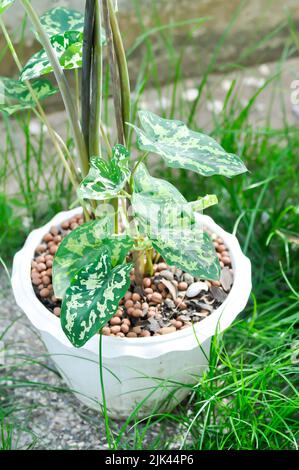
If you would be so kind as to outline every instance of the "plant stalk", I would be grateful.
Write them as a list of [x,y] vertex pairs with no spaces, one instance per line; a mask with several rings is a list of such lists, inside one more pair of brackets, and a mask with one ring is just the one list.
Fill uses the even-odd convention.
[[91,77],[92,55],[92,42],[94,26],[94,20],[95,4],[94,0],[86,0],[85,8],[84,23],[83,37],[82,60],[81,90],[81,127],[87,151],[88,157],[90,157],[89,146],[90,116],[90,91]]
[[129,127],[126,123],[130,122],[131,118],[131,111],[130,109],[131,105],[130,98],[131,100],[130,87],[130,83],[127,63],[125,51],[117,19],[116,13],[115,13],[112,0],[108,0],[110,17],[110,23],[113,36],[113,40],[115,52],[117,60],[120,84],[121,100],[122,115],[124,134],[126,144],[127,143],[129,131]]
[[75,142],[81,162],[83,177],[89,172],[89,162],[85,144],[79,121],[78,116],[66,78],[58,60],[53,49],[48,36],[45,32],[40,22],[38,17],[29,0],[21,0],[23,6],[33,26],[38,34],[40,40],[47,54],[49,60],[53,68],[53,71],[57,81],[72,129]]
[[93,37],[93,52],[92,75],[91,111],[90,120],[90,137],[89,141],[90,155],[101,155],[100,132],[102,101],[102,66],[101,19],[100,0],[94,0],[95,8],[94,30]]

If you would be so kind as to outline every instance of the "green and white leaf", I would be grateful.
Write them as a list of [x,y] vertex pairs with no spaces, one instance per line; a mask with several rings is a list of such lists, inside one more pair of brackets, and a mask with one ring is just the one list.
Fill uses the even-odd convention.
[[61,242],[54,258],[53,269],[53,283],[54,293],[57,298],[63,298],[66,290],[69,286],[75,274],[85,265],[96,259],[104,246],[109,246],[110,248],[113,265],[119,264],[123,262],[128,252],[133,247],[133,241],[129,235],[122,235],[118,236],[112,235],[114,230],[114,218],[113,213],[107,215],[102,219],[88,222],[80,226],[68,234]]
[[[25,84],[18,80],[11,79],[6,77],[0,77],[0,110],[6,114],[11,115],[18,111],[35,107],[35,102],[29,90]],[[38,99],[41,100],[49,97],[57,93],[58,89],[51,84],[51,82],[45,79],[37,80],[32,83],[32,87]]]
[[107,161],[100,157],[92,157],[90,161],[90,170],[88,174],[81,183],[79,189],[77,190],[77,194],[80,199],[84,199],[103,200],[115,197],[124,187],[130,175],[129,164],[129,152],[124,146],[117,144],[112,150],[112,158],[108,161]]
[[161,230],[168,229],[180,229],[187,228],[193,225],[195,221],[192,207],[187,203],[176,204],[170,200],[159,199],[157,197],[142,193],[133,193],[131,201],[133,212],[139,223],[140,230],[150,238],[155,237]]
[[204,176],[219,175],[230,177],[247,171],[246,167],[238,156],[226,152],[214,139],[207,135],[190,130],[182,121],[164,119],[149,111],[139,111],[139,117],[143,130],[133,126],[137,134],[137,144],[138,148],[145,151],[157,153],[164,159],[167,165],[173,168],[182,168],[196,172]]
[[[82,67],[82,51],[83,33],[75,31],[68,31],[61,35],[62,34],[55,35],[50,38],[50,42],[62,68],[73,69]],[[23,81],[32,79],[49,73],[53,71],[52,66],[44,49],[42,49],[33,55],[28,61],[22,70],[19,78]]]
[[221,271],[219,261],[212,242],[208,234],[202,231],[201,227],[195,225],[194,227],[182,230],[164,230],[160,231],[156,239],[152,239],[153,246],[162,256],[165,261],[170,265],[175,266],[190,274],[204,279],[215,280],[219,280]]
[[125,294],[130,284],[130,272],[132,268],[132,264],[123,264],[111,269],[111,261],[109,249],[104,248],[97,260],[82,268],[75,276],[70,287],[67,289],[65,297],[62,304],[61,315],[61,323],[63,330],[68,338],[75,347],[81,347],[104,326],[107,322],[115,313],[121,299]]
[[143,193],[144,195],[156,197],[165,201],[179,203],[183,204],[188,203],[184,197],[177,188],[167,181],[163,179],[152,177],[149,173],[146,167],[143,163],[140,163],[137,168],[134,177],[134,192],[139,193]]
[[15,0],[0,0],[0,14],[1,14],[14,3]]
[[187,204],[193,209],[191,210],[199,212],[213,205],[218,204],[218,199],[216,195],[205,195],[204,197],[198,198],[198,200],[190,202]]
[[76,31],[83,32],[84,24],[84,16],[81,12],[63,7],[56,7],[46,12],[40,17],[40,21],[43,27],[47,34],[51,37],[58,34],[63,34],[68,31]]

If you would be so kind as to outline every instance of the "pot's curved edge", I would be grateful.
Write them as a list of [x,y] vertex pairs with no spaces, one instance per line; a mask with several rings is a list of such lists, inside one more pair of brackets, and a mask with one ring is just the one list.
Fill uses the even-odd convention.
[[[242,253],[237,237],[225,231],[214,222],[208,215],[197,214],[197,220],[221,237],[230,250],[234,272],[234,283],[228,296],[222,305],[209,316],[194,326],[165,336],[146,338],[131,338],[129,339],[103,336],[103,356],[107,359],[112,359],[122,356],[136,356],[146,359],[158,357],[168,352],[170,347],[172,351],[182,351],[192,349],[207,340],[217,332],[219,333],[226,329],[246,306],[251,290],[251,261]],[[52,314],[37,298],[32,287],[30,272],[32,258],[36,247],[44,235],[53,225],[57,225],[76,214],[82,212],[81,208],[77,208],[70,211],[64,211],[59,213],[48,223],[42,227],[33,231],[28,237],[22,249],[16,253],[13,261],[12,284],[14,295],[17,303],[37,329],[52,335],[66,347],[72,350],[76,350],[64,334],[60,325],[59,319]],[[95,335],[81,348],[95,355],[98,355],[98,339]]]

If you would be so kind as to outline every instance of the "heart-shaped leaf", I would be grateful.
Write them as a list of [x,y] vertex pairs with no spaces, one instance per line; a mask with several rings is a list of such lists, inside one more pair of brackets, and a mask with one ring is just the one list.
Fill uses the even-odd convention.
[[230,177],[247,171],[246,167],[238,156],[228,153],[212,138],[204,134],[190,130],[182,121],[164,119],[148,111],[140,111],[139,116],[143,131],[133,125],[137,134],[137,144],[139,149],[159,154],[165,161],[168,166],[175,168],[182,168],[194,171],[204,176],[209,176],[218,174]]
[[[0,77],[0,111],[10,115],[21,110],[33,108],[35,103],[29,90],[25,84],[20,81],[4,77]],[[41,80],[37,80],[32,83],[32,87],[38,99],[41,100],[51,96],[59,91],[48,80],[42,79]]]
[[[50,38],[50,42],[62,68],[80,68],[82,65],[82,49],[83,33],[75,31],[66,31],[63,35],[59,34],[55,35]],[[23,81],[32,79],[49,73],[53,71],[52,66],[44,49],[42,49],[31,57],[21,71],[20,78]]]
[[63,34],[68,31],[76,31],[83,32],[84,24],[84,16],[81,12],[63,7],[56,7],[46,12],[40,17],[40,21],[43,27],[47,34],[51,37],[58,34]]
[[103,248],[98,259],[84,267],[74,276],[71,286],[67,290],[62,304],[61,313],[61,323],[63,330],[68,338],[75,347],[81,347],[104,326],[107,322],[115,313],[118,307],[120,301],[127,291],[130,284],[130,272],[132,268],[132,263],[119,265],[112,269],[110,253],[107,248]]
[[14,3],[15,0],[0,0],[0,14],[1,14]]
[[113,212],[99,220],[88,222],[80,226],[68,234],[61,242],[54,258],[53,269],[53,287],[56,298],[63,298],[66,290],[69,286],[75,274],[84,266],[90,262],[95,260],[101,251],[104,245],[110,247],[111,257],[113,265],[119,264],[123,262],[128,252],[133,247],[133,241],[129,235],[112,235],[114,230],[113,221]]
[[150,175],[146,167],[143,163],[140,163],[137,168],[134,177],[134,192],[138,193],[142,193],[147,196],[152,196],[167,201],[171,201],[184,204],[187,202],[183,195],[182,195],[177,188],[167,181],[159,178],[153,177]]
[[177,230],[190,227],[194,222],[194,216],[192,208],[186,203],[176,204],[170,200],[160,198],[150,195],[142,193],[134,193],[131,200],[133,211],[135,216],[138,220],[141,229],[149,238],[154,237],[162,230],[166,229],[172,229],[176,228]]
[[113,198],[123,189],[130,174],[128,163],[129,163],[129,152],[123,145],[117,144],[113,149],[113,154],[110,161],[106,161],[102,158],[98,157],[92,157],[90,161],[90,170],[88,174],[82,182],[77,192],[79,198],[82,199],[104,200]]
[[221,271],[219,261],[212,242],[208,234],[202,230],[202,228],[196,225],[191,228],[182,230],[163,230],[159,232],[156,239],[152,238],[152,242],[154,247],[162,256],[165,261],[170,265],[175,266],[194,276],[200,277],[204,279],[215,280],[219,280]]

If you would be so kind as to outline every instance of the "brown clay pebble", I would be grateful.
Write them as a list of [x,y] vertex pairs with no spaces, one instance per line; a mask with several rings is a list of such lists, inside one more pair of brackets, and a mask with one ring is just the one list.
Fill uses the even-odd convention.
[[104,327],[103,327],[101,331],[103,335],[109,336],[111,333],[110,328],[106,326]]
[[131,299],[132,295],[133,294],[129,291],[125,294],[124,299],[127,300]]
[[62,223],[61,226],[62,229],[67,230],[69,227],[69,223],[70,222],[66,221]]
[[49,242],[53,240],[53,235],[51,233],[47,233],[43,238],[43,239],[45,242]]
[[131,321],[127,318],[125,318],[122,320],[122,324],[127,324],[129,327],[131,325]]
[[33,284],[38,286],[39,285],[41,281],[40,277],[35,277],[35,276],[33,277],[32,275],[32,282]]
[[140,301],[141,298],[139,294],[137,293],[133,293],[132,298],[132,300],[136,302],[136,301]]
[[110,324],[113,326],[116,325],[120,325],[121,323],[121,319],[119,317],[115,316],[116,317],[112,317],[110,320]]
[[150,288],[145,288],[144,292],[148,295],[153,293],[153,289],[149,287]]
[[159,263],[157,267],[157,269],[158,271],[167,270],[168,267],[167,264],[162,262],[163,263]]
[[116,326],[112,326],[110,329],[113,334],[115,334],[121,331],[121,327],[118,325],[114,325]]
[[129,331],[129,325],[124,323],[124,324],[121,325],[121,331],[125,334],[127,334]]
[[43,298],[47,298],[50,294],[50,292],[48,288],[42,288],[40,292],[40,296]]
[[156,303],[161,303],[162,301],[162,295],[159,293],[154,292],[151,297],[151,302]]
[[36,248],[36,252],[38,253],[42,253],[46,251],[46,246],[44,245],[40,245]]
[[141,337],[147,337],[151,336],[150,332],[147,330],[142,330],[140,334]]
[[144,278],[143,280],[143,284],[144,288],[149,288],[151,285],[151,279],[149,278]]
[[57,227],[56,226],[52,226],[50,229],[50,233],[55,236],[58,235],[59,231]]
[[140,334],[142,330],[140,326],[136,326],[132,328],[133,332],[134,332],[138,335]]
[[134,307],[131,307],[127,309],[127,311],[128,315],[132,315],[134,311]]
[[181,282],[178,284],[178,288],[180,291],[184,291],[188,289],[188,285],[187,282]]
[[42,263],[39,263],[37,266],[37,270],[40,272],[45,271],[47,269],[46,264]]
[[171,333],[176,331],[176,327],[174,326],[170,326],[168,327],[164,327],[159,330],[158,329],[158,333],[162,334],[162,335]]
[[56,316],[60,316],[61,310],[61,308],[59,307],[55,307],[53,311],[53,312]]
[[126,310],[127,309],[133,307],[134,303],[132,300],[127,300],[125,303]]
[[49,276],[43,276],[42,281],[45,286],[48,286],[51,282],[51,280]]
[[53,266],[53,261],[48,259],[47,261],[46,259],[46,265],[49,269],[50,268]]
[[142,310],[138,309],[135,308],[132,313],[132,315],[134,318],[138,318],[142,316]]
[[133,338],[136,338],[137,336],[137,334],[135,332],[131,331],[128,333],[127,334],[127,338],[131,338],[129,337]]
[[56,245],[52,245],[49,250],[52,255],[53,255],[57,252],[58,248],[58,246]]

